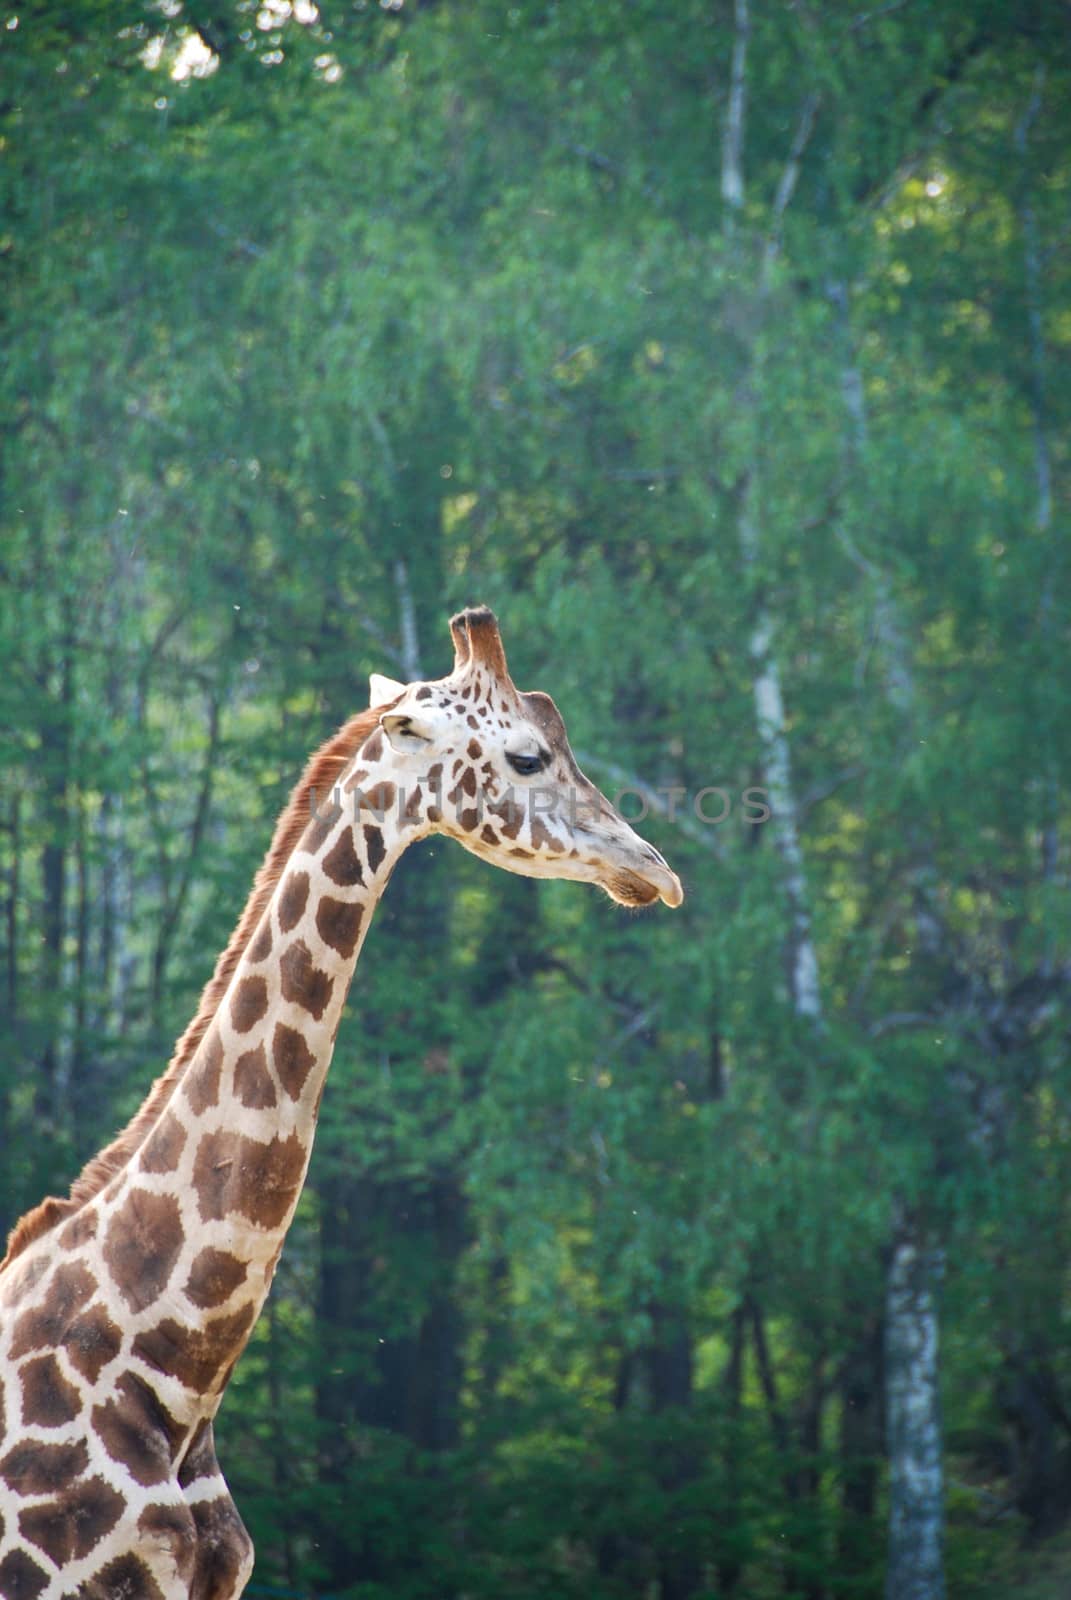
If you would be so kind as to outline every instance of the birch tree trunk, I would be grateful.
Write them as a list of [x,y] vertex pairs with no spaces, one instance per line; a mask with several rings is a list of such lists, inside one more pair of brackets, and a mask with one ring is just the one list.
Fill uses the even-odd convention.
[[[885,1391],[886,1443],[890,1480],[886,1600],[939,1600],[945,1591],[942,1558],[944,1493],[938,1385],[938,1318],[935,1291],[938,1256],[924,1245],[916,1223],[901,1216],[887,1272],[885,1300]],[[918,722],[918,701],[910,652],[888,577],[841,532],[841,542],[871,586],[875,636],[882,659],[882,693],[909,729]],[[867,426],[864,384],[852,351],[846,286],[835,282],[829,294],[840,316],[844,346],[841,386],[851,426],[851,453],[856,472],[865,473]],[[933,909],[931,891],[936,879],[933,840],[924,833],[917,843],[921,864],[914,875],[915,925],[918,949],[936,969],[944,959],[944,935]]]
[[886,1376],[888,1452],[890,1465],[888,1563],[886,1577],[886,1600],[941,1600],[945,1593],[942,1554],[943,1530],[943,1491],[938,1388],[938,1321],[933,1287],[940,1267],[935,1253],[919,1247],[913,1229],[899,1234],[894,1246],[886,1284]]

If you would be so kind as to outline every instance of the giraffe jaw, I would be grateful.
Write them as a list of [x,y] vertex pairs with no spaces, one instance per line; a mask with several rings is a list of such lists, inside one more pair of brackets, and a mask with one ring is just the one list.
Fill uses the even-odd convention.
[[633,908],[646,907],[660,900],[670,908],[679,907],[684,898],[682,886],[677,876],[662,862],[660,870],[652,864],[647,866],[643,875],[630,870],[619,870],[599,879],[601,885],[617,903]]

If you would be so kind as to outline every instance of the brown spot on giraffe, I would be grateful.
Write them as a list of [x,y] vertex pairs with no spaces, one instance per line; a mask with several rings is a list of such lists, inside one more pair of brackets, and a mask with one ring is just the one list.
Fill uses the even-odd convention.
[[364,744],[360,753],[362,759],[366,764],[371,765],[379,760],[383,753],[383,737],[378,728]]
[[382,830],[372,825],[364,825],[363,830],[367,858],[370,871],[374,874],[384,859],[386,852],[383,842]]
[[84,1474],[89,1464],[89,1454],[85,1441],[80,1439],[72,1443],[43,1444],[35,1440],[21,1442],[10,1450],[0,1461],[0,1477],[14,1493],[24,1496],[40,1496],[57,1493]]
[[203,1309],[214,1309],[223,1304],[246,1279],[248,1265],[229,1252],[206,1246],[197,1256],[192,1264],[184,1293],[194,1304]]
[[22,1389],[22,1421],[24,1425],[46,1428],[60,1427],[74,1420],[81,1410],[81,1392],[65,1378],[55,1355],[50,1353],[28,1359],[18,1371]]
[[531,837],[536,849],[543,848],[560,851],[564,848],[562,841],[548,829],[538,816],[533,816],[531,822]]
[[364,910],[360,904],[340,900],[325,895],[317,907],[316,926],[321,939],[345,959],[349,959],[356,948]]
[[212,1027],[206,1035],[183,1080],[184,1093],[195,1115],[200,1117],[207,1108],[217,1104],[223,1055],[222,1047],[217,1027]]
[[500,819],[502,832],[507,838],[515,840],[519,832],[524,819],[524,808],[507,800],[489,804],[487,810]]
[[247,1033],[262,1019],[268,1008],[268,992],[265,978],[258,976],[247,976],[240,981],[232,998],[230,1008],[232,1025],[237,1033]]
[[465,832],[473,832],[479,824],[481,813],[475,808],[467,808],[459,813],[458,818],[459,825]]
[[209,1501],[195,1501],[192,1510],[198,1537],[198,1554],[194,1593],[209,1600],[221,1600],[235,1593],[243,1572],[252,1555],[252,1543],[233,1503],[228,1494]]
[[79,1587],[77,1600],[165,1600],[165,1596],[148,1568],[138,1555],[131,1552],[117,1557],[100,1570],[94,1577]]
[[306,1148],[297,1134],[260,1141],[223,1128],[203,1135],[194,1162],[193,1183],[202,1220],[221,1220],[230,1213],[238,1213],[263,1227],[275,1227],[282,1221],[297,1195],[307,1158]]
[[414,826],[420,823],[421,817],[422,790],[418,784],[408,798],[403,812],[399,820],[401,826]]
[[295,940],[280,959],[280,975],[282,994],[286,1000],[305,1009],[318,1021],[322,1016],[330,1001],[334,985],[333,978],[315,965],[307,945],[301,940]]
[[363,884],[363,870],[355,848],[353,833],[350,828],[345,828],[330,852],[324,858],[322,864],[325,875],[334,883],[346,887]]
[[309,874],[303,871],[290,872],[284,882],[279,900],[278,911],[280,928],[285,933],[290,932],[300,920],[307,904],[309,891]]
[[469,742],[467,746],[467,754],[471,760],[477,760],[482,754],[482,747],[474,737]]
[[56,1271],[49,1285],[45,1302],[23,1313],[15,1323],[9,1350],[10,1359],[17,1360],[31,1351],[61,1344],[76,1314],[91,1298],[96,1288],[95,1280],[83,1265],[77,1262],[63,1264]]
[[254,963],[260,963],[266,960],[271,953],[272,945],[272,931],[269,917],[265,916],[262,920],[259,930],[250,944],[248,951],[249,959]]
[[372,789],[360,792],[360,811],[370,811],[381,821],[385,818],[394,802],[397,791],[395,784],[384,781],[376,784]]
[[102,1304],[91,1306],[71,1324],[64,1342],[70,1361],[77,1371],[91,1383],[95,1383],[104,1367],[119,1354],[122,1343],[122,1335]]
[[178,1481],[181,1487],[186,1488],[200,1479],[213,1477],[219,1469],[214,1447],[213,1433],[211,1420],[206,1418],[198,1424],[178,1468]]
[[[317,855],[325,841],[337,824],[342,813],[341,806],[329,803],[326,809],[314,815],[300,841],[300,848],[311,855]],[[315,805],[315,795],[312,801]]]
[[509,850],[510,857],[524,859],[534,859],[534,853],[521,847],[514,846]]
[[422,686],[416,693],[415,698],[418,700],[425,700],[432,697],[432,690],[427,686]]
[[368,771],[364,768],[357,768],[347,780],[344,786],[344,792],[350,793],[359,786],[368,776]]
[[103,1258],[115,1283],[132,1311],[141,1311],[158,1299],[167,1286],[184,1240],[184,1234],[178,1202],[174,1196],[134,1187],[130,1190],[123,1204],[110,1221],[102,1250]]
[[157,1327],[139,1333],[134,1340],[134,1353],[151,1365],[171,1375],[194,1393],[204,1395],[223,1384],[221,1380],[243,1348],[255,1317],[255,1306],[248,1304],[235,1312],[212,1319],[191,1329],[170,1318],[164,1320]]
[[481,831],[480,837],[482,841],[490,845],[494,845],[498,843],[498,836],[494,830],[489,824],[485,824]]
[[[138,1484],[144,1487],[165,1482],[170,1475],[173,1457],[184,1431],[145,1380],[128,1371],[117,1380],[113,1397],[94,1408],[91,1414],[92,1426],[108,1456],[127,1470]],[[181,1346],[176,1342],[170,1349],[171,1365],[163,1366],[140,1347],[148,1335],[143,1333],[135,1337],[133,1352],[163,1371],[171,1371],[181,1357]],[[186,1331],[172,1325],[181,1334]]]
[[70,1561],[84,1559],[118,1523],[125,1506],[124,1498],[98,1474],[81,1482],[66,1492],[62,1498],[24,1509],[19,1516],[19,1529],[26,1541],[35,1544],[58,1566]]
[[262,1109],[274,1107],[277,1102],[275,1085],[267,1066],[264,1042],[260,1042],[253,1050],[246,1052],[237,1059],[234,1070],[234,1081],[235,1091],[243,1105],[251,1109]]
[[98,1226],[98,1218],[96,1212],[91,1210],[83,1210],[75,1214],[70,1221],[65,1224],[59,1234],[59,1243],[62,1248],[71,1250],[80,1248],[95,1237]]
[[188,1583],[194,1570],[197,1554],[197,1527],[188,1505],[166,1502],[161,1504],[150,1504],[143,1509],[138,1519],[139,1544],[143,1549],[152,1548],[165,1554],[173,1562],[179,1582]]
[[49,1576],[25,1551],[17,1549],[9,1552],[0,1563],[0,1594],[7,1600],[35,1600],[49,1584]]
[[141,1166],[143,1171],[150,1174],[165,1174],[174,1171],[177,1167],[187,1138],[186,1131],[172,1111],[166,1111],[147,1141],[141,1153]]
[[315,1063],[315,1057],[300,1032],[282,1023],[276,1023],[273,1039],[273,1057],[275,1068],[284,1089],[293,1101],[298,1100],[309,1073]]

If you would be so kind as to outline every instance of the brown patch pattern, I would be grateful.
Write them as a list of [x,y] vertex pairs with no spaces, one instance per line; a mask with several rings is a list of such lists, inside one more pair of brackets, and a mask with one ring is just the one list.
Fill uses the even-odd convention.
[[152,1365],[175,1376],[184,1386],[202,1396],[208,1393],[240,1354],[255,1317],[255,1306],[249,1304],[232,1314],[222,1316],[195,1328],[184,1327],[173,1319],[166,1319],[157,1327],[138,1334],[134,1341],[133,1352]]
[[307,903],[309,890],[309,877],[307,872],[295,871],[288,874],[279,897],[278,910],[280,928],[285,933],[291,931],[301,919]]
[[83,1440],[65,1444],[44,1444],[34,1441],[19,1443],[0,1460],[0,1477],[14,1493],[26,1496],[37,1496],[60,1492],[85,1472],[89,1461],[88,1448]]
[[127,1553],[111,1561],[92,1578],[79,1587],[78,1600],[165,1600],[164,1595],[149,1569],[137,1554]]
[[173,1196],[133,1187],[109,1224],[102,1254],[111,1275],[131,1310],[137,1312],[152,1304],[166,1288],[183,1243],[184,1236],[178,1202]]
[[79,1390],[65,1378],[55,1355],[50,1353],[29,1359],[19,1370],[22,1392],[22,1420],[25,1426],[60,1427],[73,1420],[79,1413],[81,1402]]
[[144,1146],[141,1156],[141,1167],[145,1173],[160,1174],[171,1172],[177,1168],[187,1137],[185,1130],[172,1111],[168,1111],[163,1115]]
[[229,1252],[207,1247],[199,1253],[192,1264],[184,1292],[194,1304],[204,1309],[215,1308],[223,1304],[244,1281],[247,1273],[247,1265]]
[[121,1495],[99,1475],[80,1483],[65,1494],[62,1499],[24,1509],[19,1518],[20,1532],[27,1541],[36,1545],[59,1566],[86,1557],[116,1525],[122,1515],[125,1503]]
[[251,1540],[230,1497],[224,1494],[215,1500],[195,1502],[192,1508],[198,1539],[198,1552],[195,1591],[197,1595],[223,1598],[236,1593],[241,1576],[253,1553]]
[[397,790],[394,784],[388,781],[381,781],[367,791],[360,791],[358,796],[360,811],[372,811],[380,820],[384,818],[394,801]]
[[90,1299],[96,1288],[95,1280],[81,1263],[71,1263],[59,1266],[52,1279],[44,1303],[24,1312],[15,1323],[9,1352],[11,1359],[16,1360],[33,1350],[55,1346],[63,1342],[69,1326],[79,1309]]
[[13,1550],[0,1561],[0,1594],[7,1600],[36,1600],[50,1582],[45,1571],[22,1550]]
[[92,1306],[73,1322],[64,1341],[71,1364],[91,1383],[95,1383],[104,1367],[118,1355],[122,1341],[121,1332],[111,1320],[102,1304]]
[[213,1477],[219,1469],[214,1447],[213,1433],[211,1420],[206,1418],[197,1427],[178,1470],[178,1482],[183,1489],[200,1479]]
[[197,1552],[197,1530],[191,1511],[185,1504],[164,1503],[146,1506],[139,1517],[137,1527],[141,1538],[139,1542],[142,1548],[154,1547],[166,1553],[174,1563],[179,1581],[186,1584],[192,1572]]
[[317,930],[322,940],[346,960],[352,956],[358,939],[364,910],[360,904],[339,900],[329,896],[324,896],[317,908],[316,919]]
[[[170,1476],[173,1455],[184,1432],[146,1382],[132,1373],[125,1373],[117,1380],[114,1397],[93,1409],[91,1416],[92,1425],[108,1455],[127,1470],[138,1484],[147,1486],[163,1482]],[[156,1330],[139,1335],[134,1342],[133,1351],[164,1372],[176,1371],[184,1357],[183,1343],[191,1336],[174,1322],[168,1321],[160,1326],[174,1330],[173,1335],[157,1343],[151,1355],[143,1346],[143,1341],[151,1340]],[[167,1364],[157,1358],[166,1354]]]
[[249,947],[248,954],[250,960],[255,963],[259,963],[267,959],[271,952],[273,939],[270,919],[266,916],[262,921],[258,932]]
[[341,886],[350,886],[363,884],[363,870],[355,848],[353,834],[351,828],[345,828],[330,852],[324,858],[322,864],[325,874],[335,883]]
[[315,1057],[300,1032],[280,1022],[276,1024],[273,1040],[273,1056],[275,1068],[284,1089],[293,1101],[297,1101],[315,1061]]
[[206,1036],[198,1053],[191,1064],[184,1079],[184,1092],[195,1115],[201,1116],[206,1109],[217,1104],[223,1054],[218,1032],[214,1027]]
[[564,847],[562,841],[550,831],[539,817],[533,815],[531,823],[531,834],[532,842],[536,849],[544,848],[560,852]]
[[222,1220],[228,1213],[237,1212],[263,1227],[275,1227],[283,1220],[298,1192],[304,1171],[307,1150],[297,1134],[261,1142],[229,1130],[216,1130],[203,1136],[194,1163],[193,1181],[202,1220]]
[[280,979],[284,998],[310,1012],[317,1021],[321,1018],[330,1000],[334,984],[333,978],[314,965],[310,951],[303,940],[295,940],[280,959]]
[[342,813],[341,806],[328,806],[327,811],[315,816],[308,826],[300,842],[302,849],[313,856],[317,855],[325,841],[336,825]]
[[235,1090],[242,1103],[251,1109],[273,1108],[277,1102],[275,1086],[267,1067],[265,1047],[262,1041],[256,1048],[241,1055],[235,1064],[234,1075]]
[[248,976],[241,980],[232,998],[230,1007],[232,1023],[237,1033],[248,1033],[266,1013],[268,1004],[268,992],[265,978],[258,976]]
[[63,1228],[59,1236],[59,1243],[63,1249],[77,1249],[94,1238],[98,1227],[98,1216],[93,1210],[84,1210],[75,1214]]
[[386,854],[381,829],[371,825],[366,825],[363,829],[367,859],[370,870],[374,875]]

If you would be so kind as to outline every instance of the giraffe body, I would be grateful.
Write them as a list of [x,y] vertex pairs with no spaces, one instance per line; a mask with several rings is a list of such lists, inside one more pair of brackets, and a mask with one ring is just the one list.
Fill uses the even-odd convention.
[[[390,702],[354,718],[312,761],[288,808],[239,926],[170,1065],[127,1130],[87,1169],[67,1200],[48,1200],[15,1229],[0,1274],[0,1598],[7,1600],[227,1600],[241,1593],[252,1567],[252,1547],[216,1462],[211,1426],[223,1392],[262,1307],[306,1175],[321,1096],[346,995],[375,905],[401,852],[416,838],[442,831],[509,870],[599,882],[626,904],[681,900],[676,877],[578,773],[553,702],[514,690],[491,613],[473,610],[454,619],[455,667],[449,678],[422,685],[373,684],[374,697]],[[520,804],[516,787],[543,778],[542,806]]]

